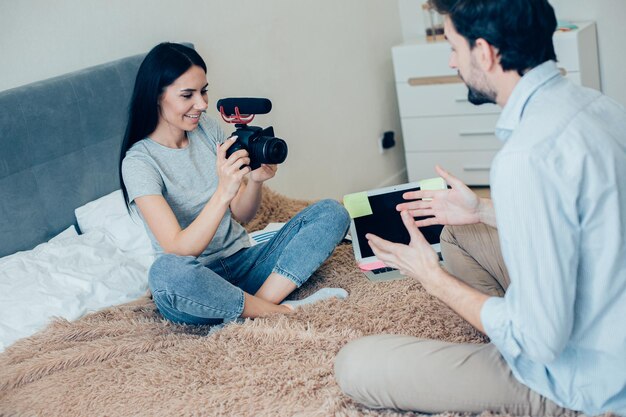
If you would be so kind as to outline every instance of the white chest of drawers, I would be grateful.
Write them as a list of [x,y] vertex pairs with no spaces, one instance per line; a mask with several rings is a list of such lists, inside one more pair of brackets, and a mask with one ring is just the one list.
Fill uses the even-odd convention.
[[[488,185],[490,164],[501,145],[494,133],[500,110],[499,106],[488,104],[476,107],[467,101],[467,88],[457,76],[457,71],[448,67],[450,48],[447,42],[429,42],[418,40],[411,43],[406,43],[392,48],[392,52],[398,101],[409,181],[414,181],[435,176],[434,165],[440,164],[469,185]],[[577,23],[578,29],[567,32],[555,32],[554,41],[559,66],[573,82],[589,87],[600,89],[595,23],[591,22]]]

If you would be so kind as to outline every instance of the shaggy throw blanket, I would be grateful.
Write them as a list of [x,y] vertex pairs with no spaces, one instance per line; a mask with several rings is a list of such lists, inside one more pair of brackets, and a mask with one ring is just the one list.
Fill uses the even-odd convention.
[[[289,297],[297,300],[324,286],[345,288],[350,294],[346,300],[330,300],[301,308],[291,315],[278,315],[230,324],[212,333],[210,327],[175,325],[164,320],[148,297],[86,316],[74,322],[56,320],[46,329],[31,337],[17,342],[0,355],[0,415],[57,416],[147,416],[170,415],[255,416],[414,416],[419,414],[387,410],[370,410],[355,403],[343,395],[334,380],[333,361],[338,350],[350,340],[369,334],[393,333],[458,342],[483,343],[487,340],[450,309],[429,295],[412,279],[371,284],[357,269],[350,244],[341,244],[332,256],[306,284]],[[266,189],[259,215],[246,227],[250,230],[262,229],[269,221],[286,221],[305,206],[308,202],[292,200]]]

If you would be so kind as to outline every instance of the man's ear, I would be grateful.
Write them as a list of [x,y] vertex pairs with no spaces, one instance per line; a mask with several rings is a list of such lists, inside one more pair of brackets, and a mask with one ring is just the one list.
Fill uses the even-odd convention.
[[484,71],[491,71],[495,66],[499,65],[500,60],[499,57],[499,53],[497,49],[482,38],[477,38],[474,45],[473,51],[476,55],[476,60]]

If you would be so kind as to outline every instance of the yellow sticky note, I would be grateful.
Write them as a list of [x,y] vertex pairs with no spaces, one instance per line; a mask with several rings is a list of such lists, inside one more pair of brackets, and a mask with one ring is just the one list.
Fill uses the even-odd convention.
[[[419,182],[421,190],[443,190],[447,189],[447,185],[444,179],[440,177],[434,177],[436,178],[424,179]],[[426,201],[431,201],[431,198],[422,198]]]
[[348,212],[351,218],[355,218],[373,214],[368,197],[366,192],[360,192],[356,193],[345,195],[343,201],[344,205]]

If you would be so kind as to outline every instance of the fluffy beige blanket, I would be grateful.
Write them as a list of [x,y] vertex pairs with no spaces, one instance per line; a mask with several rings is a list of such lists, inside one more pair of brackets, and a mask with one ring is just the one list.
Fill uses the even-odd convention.
[[[210,334],[210,328],[176,325],[164,321],[149,298],[97,312],[74,322],[56,320],[46,329],[31,337],[17,342],[0,355],[0,415],[57,416],[147,416],[170,415],[251,416],[412,416],[417,414],[386,410],[370,410],[360,406],[343,395],[333,379],[333,360],[338,350],[349,341],[360,336],[381,333],[405,334],[457,342],[485,343],[485,339],[467,323],[411,280],[371,283],[357,269],[350,245],[342,244],[316,274],[289,298],[301,298],[324,286],[345,288],[350,294],[346,300],[331,300],[304,307],[289,316],[279,315],[232,324]],[[251,231],[261,228],[270,221],[285,221],[307,204],[266,190],[259,216],[247,226]]]

